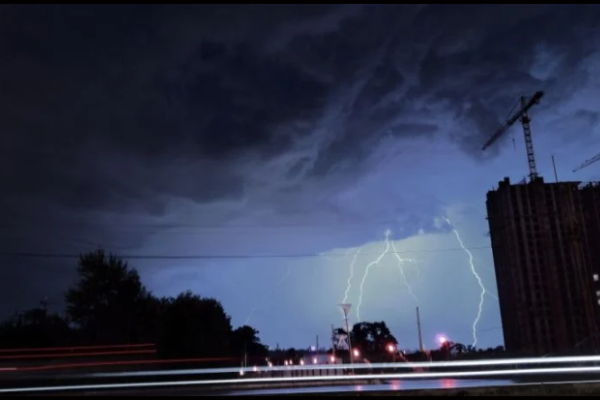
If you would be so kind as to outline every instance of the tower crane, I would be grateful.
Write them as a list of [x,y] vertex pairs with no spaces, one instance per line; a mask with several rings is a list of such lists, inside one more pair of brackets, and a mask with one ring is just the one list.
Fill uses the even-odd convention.
[[578,171],[587,167],[597,162],[598,161],[600,161],[600,153],[589,159],[587,160],[574,169],[573,172],[578,172]]
[[483,146],[482,150],[486,150],[493,144],[513,125],[520,119],[523,128],[528,161],[530,182],[531,181],[535,180],[538,176],[534,152],[531,128],[530,125],[530,119],[528,112],[534,105],[539,104],[540,99],[544,96],[544,92],[538,91],[530,98],[526,98],[525,96],[521,96],[520,101],[520,109],[499,128]]

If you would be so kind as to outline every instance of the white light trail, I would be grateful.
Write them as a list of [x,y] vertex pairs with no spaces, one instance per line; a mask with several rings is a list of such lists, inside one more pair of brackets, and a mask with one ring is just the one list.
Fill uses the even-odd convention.
[[354,255],[350,265],[350,270],[349,277],[347,283],[347,287],[344,296],[344,298],[341,304],[346,304],[348,300],[350,291],[351,289],[352,281],[354,278],[354,272],[357,259],[359,255],[362,250],[363,246],[361,246],[356,252]]
[[363,301],[364,290],[364,286],[366,282],[369,275],[370,269],[374,266],[379,264],[386,254],[388,254],[391,246],[390,243],[390,237],[392,233],[388,228],[385,233],[385,243],[386,245],[384,250],[376,260],[368,264],[365,270],[360,286],[359,296],[357,308],[357,322],[361,322],[360,312]]
[[443,218],[448,224],[452,229],[461,247],[467,254],[469,258],[469,262],[472,273],[476,279],[481,289],[480,302],[479,301],[478,312],[476,318],[473,323],[472,329],[473,331],[473,347],[475,347],[478,343],[477,327],[482,317],[485,300],[485,297],[487,293],[484,283],[477,271],[474,264],[474,260],[473,256],[471,252],[464,244],[458,231],[454,227],[449,219],[445,217]]
[[289,265],[287,271],[277,283],[271,287],[271,289],[265,296],[260,304],[261,305],[256,306],[252,309],[245,322],[245,325],[249,325],[250,321],[254,314],[265,302],[268,298],[278,286],[279,286],[288,278],[291,273],[292,269],[291,270],[291,265]]
[[[435,362],[391,363],[376,364],[377,369],[417,369],[426,368],[430,369],[443,368],[488,367],[539,365],[562,364],[592,363],[600,362],[600,356],[596,355],[594,356],[576,356],[562,357],[532,358],[456,361]],[[86,376],[93,378],[138,377],[190,375],[221,374],[238,373],[242,370],[245,372],[256,372],[253,368],[242,368],[235,368],[207,369],[193,369],[123,372],[97,373],[87,374]],[[353,368],[357,370],[373,369],[373,364],[364,363],[360,364],[310,365],[294,367],[294,370],[302,371],[333,370]],[[259,367],[258,372],[277,372],[288,371],[293,368],[287,367],[278,367]]]
[[392,240],[391,245],[394,251],[394,255],[398,262],[398,267],[400,272],[401,278],[408,291],[409,294],[413,299],[417,307],[419,305],[419,301],[407,279],[404,269],[404,262],[413,260],[406,260],[400,257],[399,253],[396,247],[394,242]]
[[379,374],[372,374],[355,376],[351,375],[335,376],[330,375],[322,376],[291,377],[273,378],[254,378],[211,380],[179,381],[151,382],[121,383],[97,384],[62,386],[32,387],[0,389],[0,394],[8,394],[44,392],[90,390],[135,389],[169,387],[204,386],[218,386],[248,384],[270,384],[296,382],[350,381],[361,380],[391,380],[395,379],[404,380],[452,378],[476,378],[500,376],[559,374],[588,373],[595,373],[600,372],[600,366],[586,367],[541,368],[531,369],[506,369],[483,371],[439,372],[413,373]]

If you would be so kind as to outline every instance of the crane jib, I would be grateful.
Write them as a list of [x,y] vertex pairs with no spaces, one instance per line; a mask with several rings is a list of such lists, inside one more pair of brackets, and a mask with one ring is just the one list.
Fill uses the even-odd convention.
[[533,142],[531,133],[531,129],[529,125],[530,120],[527,113],[534,105],[538,104],[540,100],[544,95],[544,91],[537,91],[529,100],[522,96],[520,100],[521,105],[520,109],[503,124],[491,137],[483,146],[482,150],[485,150],[493,144],[515,123],[520,120],[523,126],[524,133],[527,151],[527,155],[530,173],[530,179],[533,180],[538,177],[533,147]]

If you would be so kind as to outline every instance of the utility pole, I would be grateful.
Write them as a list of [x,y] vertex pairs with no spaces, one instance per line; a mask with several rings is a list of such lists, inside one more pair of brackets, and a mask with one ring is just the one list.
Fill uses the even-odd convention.
[[332,354],[335,360],[336,356],[336,353],[335,328],[333,324],[331,326],[331,332],[332,350]]
[[419,349],[422,354],[425,351],[423,342],[422,333],[421,321],[420,314],[420,308],[416,306],[417,322],[418,335],[419,345]]
[[316,352],[318,358],[320,354],[319,341],[319,337],[317,334],[316,339]]
[[[351,304],[343,304],[339,306],[341,308],[344,315],[344,321],[347,334],[347,338],[349,350],[350,360],[351,365],[353,365],[354,364],[353,359],[353,351],[349,326],[348,318],[351,308]],[[354,368],[352,368],[353,374],[354,372]]]

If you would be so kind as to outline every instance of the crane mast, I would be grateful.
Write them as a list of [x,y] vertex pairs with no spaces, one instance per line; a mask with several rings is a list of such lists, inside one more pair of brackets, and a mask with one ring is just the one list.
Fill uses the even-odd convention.
[[590,159],[587,160],[581,164],[576,168],[573,171],[574,173],[591,165],[599,161],[600,161],[600,154],[598,154],[596,155]]
[[538,176],[533,143],[531,128],[530,124],[531,120],[528,113],[531,108],[538,103],[544,94],[542,91],[538,91],[529,99],[523,96],[520,99],[520,109],[503,124],[491,137],[484,145],[482,150],[486,150],[498,140],[513,125],[520,120],[523,127],[524,137],[527,154],[530,181],[535,180]]

